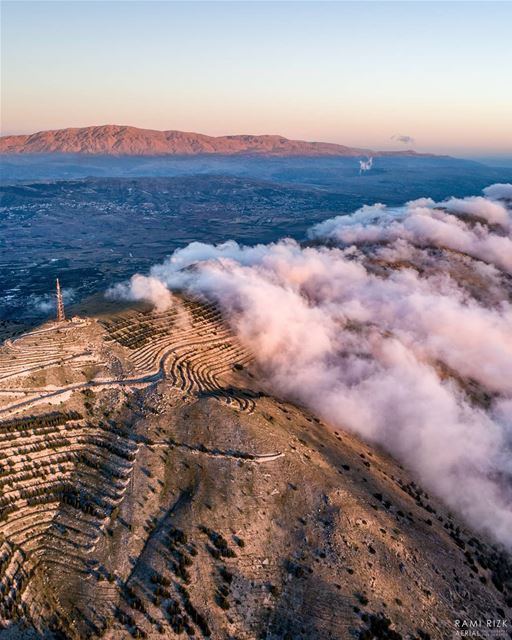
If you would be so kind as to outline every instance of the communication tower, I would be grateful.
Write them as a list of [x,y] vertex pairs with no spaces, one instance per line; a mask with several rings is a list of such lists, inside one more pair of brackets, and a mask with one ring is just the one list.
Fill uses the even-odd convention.
[[56,280],[56,308],[57,312],[56,317],[57,322],[63,322],[65,319],[64,305],[60,285],[58,277]]

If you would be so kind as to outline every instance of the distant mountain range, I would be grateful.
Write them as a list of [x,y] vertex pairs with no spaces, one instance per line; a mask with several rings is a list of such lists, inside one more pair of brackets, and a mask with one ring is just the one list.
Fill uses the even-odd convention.
[[29,135],[17,135],[0,137],[0,154],[32,154],[55,153],[97,155],[132,156],[194,155],[207,154],[230,155],[244,154],[274,156],[341,156],[352,157],[365,155],[380,156],[418,156],[431,154],[419,154],[412,150],[388,151],[376,151],[369,149],[349,147],[332,143],[291,140],[278,135],[238,135],[214,137],[202,134],[170,130],[161,131],[118,125],[106,125],[80,128],[70,128],[39,132]]

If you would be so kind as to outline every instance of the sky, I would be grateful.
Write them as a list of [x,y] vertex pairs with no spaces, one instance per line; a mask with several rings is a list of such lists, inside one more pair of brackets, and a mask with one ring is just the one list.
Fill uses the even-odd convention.
[[[413,148],[417,150],[448,153],[512,155],[512,37],[512,2],[239,2],[37,1],[3,0],[1,12],[1,135],[70,127],[111,124],[201,132],[212,135],[247,133],[284,135],[288,137],[383,149]],[[400,143],[395,136],[412,136],[414,143]]]

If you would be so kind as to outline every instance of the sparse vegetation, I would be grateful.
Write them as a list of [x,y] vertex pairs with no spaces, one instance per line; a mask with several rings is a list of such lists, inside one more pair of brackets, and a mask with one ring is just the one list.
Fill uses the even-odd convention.
[[[391,462],[353,443],[348,434],[317,443],[321,427],[298,409],[253,391],[243,396],[226,384],[218,394],[217,364],[232,376],[241,356],[223,328],[216,309],[197,309],[194,326],[182,331],[184,351],[168,359],[169,379],[132,394],[126,389],[76,391],[57,411],[17,417],[0,422],[0,533],[0,622],[29,621],[39,606],[54,632],[73,640],[83,637],[176,637],[202,637],[268,633],[294,640],[322,633],[326,638],[337,633],[331,614],[338,606],[347,614],[355,636],[390,639],[409,633],[414,640],[429,640],[428,631],[406,629],[404,622],[417,602],[443,620],[436,607],[436,590],[442,579],[456,593],[479,590],[479,601],[503,617],[512,603],[512,575],[506,554],[467,532],[452,516],[436,512],[434,501]],[[116,355],[129,352],[130,365],[139,372],[158,363],[157,353],[170,347],[168,332],[174,312],[128,315],[125,325],[114,327]],[[252,418],[230,408],[234,397],[262,403]],[[216,339],[211,361],[194,348],[198,325],[205,344]],[[381,583],[399,574],[403,583],[384,604]],[[253,452],[280,446],[285,456],[263,464]],[[82,625],[86,602],[93,602],[85,632]],[[122,356],[116,356],[117,375],[123,376]],[[131,343],[130,331],[141,323],[141,332]],[[431,564],[424,559],[439,548],[440,553]],[[316,608],[325,595],[326,604],[316,619]],[[421,581],[414,567],[425,567]],[[79,380],[84,366],[74,367]],[[288,561],[281,561],[286,544]],[[314,618],[317,629],[307,625]]]

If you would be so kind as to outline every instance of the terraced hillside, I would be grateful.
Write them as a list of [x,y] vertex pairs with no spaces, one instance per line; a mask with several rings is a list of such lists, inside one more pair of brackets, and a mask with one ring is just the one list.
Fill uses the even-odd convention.
[[234,371],[242,371],[252,358],[237,342],[223,324],[219,311],[208,305],[184,301],[183,307],[162,313],[153,312],[150,317],[140,312],[131,313],[103,323],[109,335],[107,340],[115,341],[129,350],[129,358],[138,374],[159,373],[175,387],[185,392],[220,398],[240,409],[251,411],[255,405],[251,399],[254,394],[249,390],[242,390],[226,385],[225,377]]
[[454,636],[456,618],[504,618],[512,614],[512,570],[504,551],[466,528],[439,501],[423,492],[410,474],[387,456],[342,431],[335,431],[302,409],[267,395],[247,352],[239,345],[214,307],[183,299],[177,306],[160,314],[142,307],[99,318],[46,325],[4,343],[0,353],[0,639],[23,638],[209,638],[220,639],[377,638],[444,639]]

